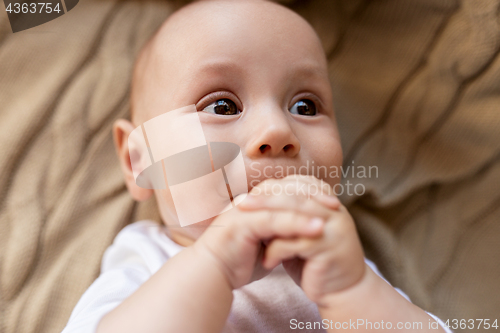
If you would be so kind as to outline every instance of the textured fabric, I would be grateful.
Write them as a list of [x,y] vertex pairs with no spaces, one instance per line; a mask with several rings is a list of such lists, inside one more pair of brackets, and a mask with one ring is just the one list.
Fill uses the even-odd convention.
[[[62,333],[94,333],[102,317],[116,307],[134,292],[164,265],[166,261],[184,249],[169,238],[164,230],[165,227],[152,220],[142,220],[129,225],[120,231],[109,248],[105,252],[102,260],[100,275],[85,292],[73,311],[67,324]],[[266,277],[233,291],[234,298],[226,325],[222,333],[253,333],[257,332],[276,333],[285,333],[300,323],[305,327],[306,323],[322,323],[322,319],[315,304],[307,298],[303,292],[288,275],[282,265],[279,265]],[[440,319],[429,313],[447,333],[451,332]],[[366,260],[367,265],[380,276],[380,272],[372,261]],[[327,332],[318,324],[318,329],[306,330],[312,332]],[[396,288],[401,295],[410,301],[407,294]],[[398,323],[393,323],[395,328]],[[423,325],[429,325],[426,321]]]
[[[392,284],[403,289],[416,304],[433,312],[443,319],[496,318],[500,310],[500,222],[500,111],[500,37],[498,0],[369,0],[285,1],[310,21],[319,33],[328,55],[337,117],[342,139],[346,166],[378,166],[378,176],[367,179],[344,179],[367,185],[364,195],[341,197],[356,220],[366,253]],[[116,118],[129,116],[128,101],[130,74],[137,51],[173,9],[172,2],[130,1],[124,2],[83,0],[68,14],[38,27],[12,34],[1,3],[0,10],[0,331],[7,333],[56,332],[62,329],[78,299],[98,275],[100,258],[120,229],[128,223],[143,218],[159,218],[154,202],[135,204],[126,190],[112,143],[111,125]]]

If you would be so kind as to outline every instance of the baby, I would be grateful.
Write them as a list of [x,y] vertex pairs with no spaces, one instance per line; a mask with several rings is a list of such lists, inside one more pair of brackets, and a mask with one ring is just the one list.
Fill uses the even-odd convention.
[[[316,166],[341,167],[342,152],[335,120],[326,59],[320,41],[310,25],[297,14],[278,4],[260,0],[212,0],[192,3],[172,15],[143,49],[135,66],[131,97],[132,121],[121,119],[112,127],[115,143],[128,190],[135,200],[143,201],[155,194],[163,225],[148,221],[139,221],[123,229],[103,257],[101,275],[84,294],[73,311],[64,333],[77,332],[119,333],[137,332],[287,332],[291,330],[312,331],[378,331],[382,329],[397,329],[410,332],[450,332],[439,319],[409,302],[404,294],[386,282],[371,262],[365,259],[353,220],[346,209],[331,192],[340,179],[324,175],[323,179],[290,173],[276,176],[278,170],[296,170],[313,160]],[[207,142],[232,142],[240,147],[247,175],[249,195],[233,208],[213,218],[181,227],[169,189],[148,189],[137,186],[132,167],[127,138],[136,127],[164,112],[195,104]],[[321,188],[315,193],[304,193],[303,188]],[[289,191],[268,191],[277,186]]]

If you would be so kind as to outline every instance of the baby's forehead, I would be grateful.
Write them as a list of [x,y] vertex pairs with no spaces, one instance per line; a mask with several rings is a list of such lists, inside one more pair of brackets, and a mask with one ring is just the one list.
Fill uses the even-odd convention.
[[[310,25],[301,17],[289,9],[268,1],[253,0],[199,1],[179,10],[168,19],[142,51],[135,65],[132,96],[142,96],[147,92],[161,89],[166,95],[169,91],[180,90],[180,86],[192,84],[196,77],[204,75],[231,74],[226,77],[242,79],[251,74],[254,66],[275,68],[284,62],[293,65],[300,62],[305,64],[304,68],[310,68],[316,72],[323,71],[322,75],[326,75],[326,59],[319,39]],[[141,108],[136,108],[136,113],[147,112]],[[287,70],[292,70],[292,65]]]
[[[164,58],[170,55],[179,55],[184,63],[194,56],[198,61],[214,54],[221,56],[240,50],[244,52],[256,52],[258,48],[263,49],[262,56],[270,56],[283,50],[293,53],[299,53],[303,51],[316,51],[318,55],[325,56],[318,37],[309,23],[290,9],[272,2],[260,0],[211,0],[196,2],[183,8],[172,15],[159,30],[152,43],[152,50],[157,57]],[[167,61],[159,63],[168,65]]]

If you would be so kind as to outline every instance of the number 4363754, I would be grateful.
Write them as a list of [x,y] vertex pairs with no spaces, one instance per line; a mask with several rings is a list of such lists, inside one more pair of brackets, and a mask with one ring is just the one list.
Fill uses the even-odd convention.
[[486,329],[499,329],[498,323],[498,319],[493,320],[487,319],[449,319],[445,323],[445,325],[452,329],[477,329],[481,328]]
[[54,7],[52,7],[52,3],[10,3],[5,10],[9,13],[43,13],[41,12],[47,13],[51,13],[53,12],[60,13],[61,9],[60,8],[59,3],[56,3]]

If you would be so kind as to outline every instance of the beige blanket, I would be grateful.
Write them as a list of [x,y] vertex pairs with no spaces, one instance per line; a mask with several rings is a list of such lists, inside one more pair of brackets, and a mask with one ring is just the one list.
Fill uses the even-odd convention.
[[[500,117],[500,0],[406,0],[366,1],[342,0],[290,1],[289,5],[307,18],[319,32],[328,53],[338,121],[342,137],[346,167],[377,167],[379,177],[362,178],[349,174],[343,182],[366,184],[366,194],[342,197],[355,218],[368,256],[375,261],[391,282],[406,291],[414,301],[444,319],[497,318],[500,311]],[[115,154],[110,130],[114,120],[128,115],[129,82],[132,63],[140,47],[174,8],[171,2],[131,1],[125,2],[82,0],[71,12],[53,21],[26,31],[12,34],[4,8],[0,7],[0,333],[57,332],[62,329],[79,297],[98,275],[101,256],[116,234],[125,225],[142,218],[158,218],[154,202],[135,204],[126,190]]]

